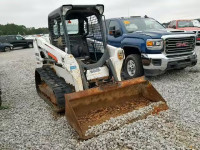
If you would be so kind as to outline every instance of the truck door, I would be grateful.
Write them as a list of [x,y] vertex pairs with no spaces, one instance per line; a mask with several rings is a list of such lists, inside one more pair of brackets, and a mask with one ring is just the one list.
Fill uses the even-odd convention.
[[121,43],[123,32],[122,34],[122,30],[118,22],[113,20],[111,20],[108,25],[108,44],[109,44],[116,47],[121,47]]
[[27,47],[27,41],[21,36],[16,36],[15,42],[17,46],[22,47]]
[[7,43],[9,43],[13,45],[14,47],[18,47],[17,46],[16,36],[15,35],[11,35],[6,37],[7,41]]

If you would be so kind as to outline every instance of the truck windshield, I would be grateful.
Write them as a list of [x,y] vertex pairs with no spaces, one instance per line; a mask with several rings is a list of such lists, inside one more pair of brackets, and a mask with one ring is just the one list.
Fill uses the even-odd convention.
[[199,25],[199,24],[198,20],[193,21],[191,20],[185,20],[183,21],[178,21],[178,26],[179,28],[190,27],[198,27]]
[[162,25],[155,20],[150,18],[131,18],[127,19],[124,19],[123,22],[128,33],[131,33],[137,31],[143,31],[156,30],[165,29]]

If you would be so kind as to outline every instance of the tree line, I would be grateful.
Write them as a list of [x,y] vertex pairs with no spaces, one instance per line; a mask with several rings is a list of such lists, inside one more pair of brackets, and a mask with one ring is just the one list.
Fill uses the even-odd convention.
[[28,28],[23,25],[17,25],[12,23],[12,24],[1,25],[0,23],[0,35],[18,35],[16,34],[25,35],[41,34],[47,34],[49,33],[48,28],[37,28],[37,29],[33,27],[32,28]]

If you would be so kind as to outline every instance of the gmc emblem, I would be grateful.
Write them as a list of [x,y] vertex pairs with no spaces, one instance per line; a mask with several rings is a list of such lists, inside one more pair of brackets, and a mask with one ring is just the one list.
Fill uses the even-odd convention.
[[187,42],[181,42],[183,43],[179,42],[181,43],[176,43],[176,47],[185,47],[189,46]]

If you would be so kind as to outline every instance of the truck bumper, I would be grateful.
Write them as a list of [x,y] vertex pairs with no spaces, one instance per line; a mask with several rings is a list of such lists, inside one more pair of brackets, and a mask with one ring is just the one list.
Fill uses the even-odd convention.
[[154,76],[165,73],[167,70],[178,69],[184,68],[189,66],[193,66],[196,65],[197,61],[197,56],[195,52],[193,52],[193,54],[185,56],[169,58],[167,57],[163,54],[142,54],[142,59],[144,71],[146,76]]

